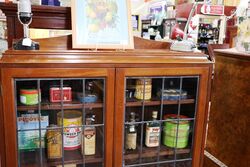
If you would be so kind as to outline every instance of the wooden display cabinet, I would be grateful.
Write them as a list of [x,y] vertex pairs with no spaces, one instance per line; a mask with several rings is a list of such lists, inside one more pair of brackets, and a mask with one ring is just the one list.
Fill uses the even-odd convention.
[[[90,69],[92,68],[62,68],[58,67],[53,69],[44,67],[38,68],[3,68],[2,75],[4,114],[5,124],[4,122],[5,134],[6,157],[6,166],[56,166],[64,164],[87,164],[84,166],[111,166],[112,162],[112,134],[113,125],[112,121],[113,115],[113,104],[114,70],[106,68]],[[96,128],[95,141],[95,155],[85,155],[81,153],[82,134],[85,128],[92,126]],[[63,142],[56,149],[64,150],[61,154],[62,157],[55,159],[50,159],[47,152],[49,139],[48,132],[49,131],[60,131],[61,137],[58,142]],[[72,101],[68,102],[51,102],[50,97],[52,96],[50,92],[51,87],[57,87],[61,97],[66,98],[66,92],[62,91],[64,87],[71,87]],[[98,97],[96,101],[90,103],[80,97],[87,97],[86,82],[93,82],[95,86],[93,95]],[[95,115],[96,119],[93,125],[86,125],[86,119],[89,114]],[[22,90],[36,90],[37,94],[31,100],[28,96],[32,93],[26,92],[24,97]],[[64,116],[65,120],[59,119],[59,113]],[[58,125],[56,128],[49,127],[50,124]],[[68,111],[73,112],[70,116]],[[79,93],[82,95],[78,98]],[[5,96],[6,92],[9,95]]]
[[[203,150],[203,138],[206,119],[206,106],[203,102],[207,101],[207,92],[201,91],[208,88],[208,80],[209,72],[203,67],[197,67],[193,68],[182,66],[173,66],[169,64],[167,66],[159,68],[159,67],[152,68],[148,67],[142,68],[128,68],[118,69],[116,86],[116,106],[115,111],[121,113],[115,120],[115,126],[116,128],[114,141],[115,153],[115,166],[162,166],[166,167],[177,166],[201,166]],[[148,128],[146,126],[152,122],[151,117],[153,111],[158,111],[156,122],[159,124],[160,131],[158,140],[159,144],[155,147],[149,147],[145,146],[146,141],[146,132]],[[140,97],[141,100],[136,99],[135,96],[120,96],[120,93],[124,95],[125,90],[133,92],[132,88],[136,94],[140,89],[138,86],[138,80],[150,80],[151,84],[151,98],[146,100],[146,94]],[[136,144],[136,148],[132,149],[126,149],[127,140],[126,131],[132,123],[135,126],[137,135]],[[128,116],[133,112],[136,116],[135,121],[131,123]],[[149,88],[145,83],[142,88],[146,93]],[[175,127],[169,128],[168,125],[174,123]],[[184,123],[189,127],[183,128]],[[155,140],[152,135],[152,140]]]
[[[165,50],[146,50],[134,49],[136,50],[116,51],[52,50],[28,51],[6,51],[1,60],[1,101],[2,105],[1,116],[1,133],[4,137],[0,141],[5,144],[1,148],[1,163],[3,167],[26,166],[56,166],[72,164],[76,166],[99,167],[145,166],[182,166],[195,167],[202,166],[210,89],[211,73],[213,64],[206,55],[198,53],[184,53]],[[64,128],[70,128],[74,133],[74,128],[80,128],[82,131],[88,127],[96,127],[95,155],[84,155],[79,148],[70,151],[66,149]],[[63,144],[59,147],[63,150],[61,158],[54,160],[49,159],[47,152],[48,146],[46,138],[49,130],[59,130]],[[149,148],[145,146],[145,126],[151,122],[151,115],[154,110],[158,111],[156,122],[159,126],[160,132],[157,139],[159,142],[158,146]],[[181,131],[182,122],[187,124],[184,146],[180,146],[179,138],[172,138],[172,146],[167,146],[163,143],[166,129],[164,128],[167,123],[174,123],[176,127],[176,137]],[[73,126],[65,125],[58,117],[59,112],[67,114],[67,110],[76,110],[81,113],[80,123]],[[137,137],[135,150],[126,150],[125,147],[127,127],[134,124],[136,128]],[[34,89],[37,94],[37,101],[35,105],[30,105],[20,100],[20,89]],[[98,97],[96,102],[88,103],[77,98],[77,93],[81,93],[85,98],[88,90],[86,86],[89,81],[93,82],[93,93]],[[24,117],[28,114],[36,115],[38,121],[35,127],[28,129],[20,126],[20,117]],[[150,99],[146,100],[146,94],[142,93],[140,99],[136,99],[134,93],[139,90],[146,90],[146,84],[141,84],[139,89],[137,80],[143,80],[151,79]],[[36,145],[30,148],[21,148],[28,140],[21,140],[24,132],[37,132]],[[60,88],[61,102],[51,103],[49,89],[55,85]],[[72,92],[72,102],[62,102],[64,95],[63,87],[70,87]],[[89,113],[94,113],[96,121],[91,125],[86,125],[86,118]],[[134,122],[129,121],[130,112],[135,112],[136,118]],[[175,114],[175,118],[171,120],[164,118],[168,114]],[[48,116],[47,124],[41,121],[42,116]],[[170,98],[171,94],[164,94],[169,91],[174,91],[174,99]],[[57,128],[46,127],[50,124],[58,124]]]

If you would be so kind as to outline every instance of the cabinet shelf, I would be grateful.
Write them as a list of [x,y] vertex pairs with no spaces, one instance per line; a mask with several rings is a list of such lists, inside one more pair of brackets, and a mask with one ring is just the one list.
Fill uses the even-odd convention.
[[[94,103],[82,103],[78,101],[73,101],[71,102],[64,102],[62,107],[61,104],[62,103],[58,103],[42,102],[41,105],[41,110],[60,110],[61,108],[66,109],[82,109],[83,107],[88,108],[101,108],[103,107],[103,103],[101,101]],[[18,105],[17,108],[18,111],[36,110],[38,109],[38,105],[30,105],[32,106],[24,105]]]
[[[153,157],[157,156],[158,152],[158,149],[154,147],[154,148],[143,147],[142,152],[142,158],[146,158]],[[171,148],[165,146],[161,146],[161,151],[159,152],[159,156],[174,155],[174,150],[175,149]],[[139,152],[137,151],[138,152],[132,151],[127,151],[127,152],[124,157],[125,160],[128,160],[135,159],[139,158]],[[187,149],[183,148],[185,149],[176,149],[176,154],[186,154],[190,153],[190,149],[186,148]]]
[[[95,155],[91,155],[85,156],[85,159],[83,159],[83,157],[80,152],[80,150],[75,150],[77,151],[65,151],[64,154],[64,164],[82,164],[83,162],[86,163],[98,163],[103,162],[103,159],[100,153],[98,151]],[[61,160],[56,160],[52,161],[53,160],[49,161],[48,162],[49,166],[54,166],[63,164]]]
[[[132,107],[141,106],[143,103],[143,101],[136,101],[135,99],[131,99],[133,100],[126,102],[126,106],[128,107]],[[161,100],[154,100],[150,101],[144,101],[144,105],[147,106],[152,106],[159,105],[161,104]],[[182,99],[184,100],[180,100],[180,104],[192,104],[196,101],[193,99]],[[171,104],[169,105],[174,104],[178,104],[178,100],[164,100],[163,103],[164,105]]]
[[[98,152],[94,155],[91,155],[85,156],[85,159],[83,159],[83,155],[81,153],[80,149],[72,151],[64,151],[64,164],[73,164],[92,163],[99,163],[103,162],[103,159],[100,152]],[[28,166],[36,166],[35,164],[39,163],[36,161],[35,160],[37,155],[38,157],[40,152],[38,148],[38,150],[26,152],[22,152],[21,155],[22,158],[25,159],[25,164],[21,164],[23,165]],[[51,160],[45,161],[44,159],[43,164],[46,166],[53,166],[62,165],[62,159],[54,159],[56,160]],[[46,156],[45,151],[47,150],[43,149],[43,157],[45,157]]]

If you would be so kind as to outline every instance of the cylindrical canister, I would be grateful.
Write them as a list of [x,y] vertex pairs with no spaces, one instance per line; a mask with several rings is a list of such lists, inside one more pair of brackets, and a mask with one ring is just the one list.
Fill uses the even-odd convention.
[[39,99],[38,98],[39,91],[36,89],[21,89],[20,92],[20,101],[22,104],[29,105],[34,105],[38,104]]
[[[146,79],[137,79],[136,81],[135,94],[135,98],[142,100],[145,99],[143,100],[147,100],[151,99],[152,85],[152,79],[148,78]],[[145,89],[144,87],[145,85]]]
[[183,119],[188,118],[188,117],[181,115],[179,115],[179,121],[175,120],[178,118],[176,114],[168,114],[164,116],[164,118],[166,121],[165,123],[164,121],[163,136],[163,144],[169,147],[174,148],[183,148],[187,147],[189,135],[190,125],[189,121],[185,120],[180,120]]
[[62,158],[62,138],[61,129],[56,129],[59,127],[56,125],[50,125],[49,128],[54,128],[52,129],[48,129],[47,132],[47,151],[48,159],[55,159]]
[[76,110],[64,110],[63,117],[63,121],[62,118],[62,112],[59,112],[57,115],[57,124],[60,126],[62,126],[62,122],[64,127],[65,127],[63,131],[63,138],[64,150],[73,150],[77,149],[81,147],[81,131],[82,131],[80,126],[82,126],[82,114],[80,111]]

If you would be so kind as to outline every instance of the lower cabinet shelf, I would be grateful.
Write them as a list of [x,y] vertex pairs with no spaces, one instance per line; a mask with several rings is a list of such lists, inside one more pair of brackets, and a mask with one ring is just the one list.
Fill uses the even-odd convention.
[[[174,150],[173,148],[165,147],[167,146],[162,146],[159,152],[159,154],[157,148],[151,148],[143,147],[142,149],[141,158],[157,157],[158,154],[160,155],[158,156],[174,155],[174,151],[176,151],[176,154],[186,154],[190,153],[190,149],[189,148],[179,149]],[[124,159],[127,160],[134,159],[138,159],[140,155],[140,152],[137,148],[137,151],[126,151],[125,156],[124,154]]]
[[[68,151],[64,150],[64,163],[62,159],[47,160],[45,159],[42,160],[42,165],[45,166],[61,166],[62,164],[76,164],[74,165],[80,164],[78,165],[85,163],[85,164],[89,164],[93,163],[93,164],[97,163],[101,163],[104,162],[101,152],[96,152],[96,154],[95,155],[91,155],[83,156],[80,149],[76,149],[78,150]],[[23,165],[28,166],[37,166],[38,161],[39,163],[39,157],[40,151],[38,148],[37,150],[25,152],[20,152],[20,158],[24,160],[25,160],[25,164],[21,164]],[[47,151],[44,149],[42,149],[42,157],[47,157],[45,153]]]

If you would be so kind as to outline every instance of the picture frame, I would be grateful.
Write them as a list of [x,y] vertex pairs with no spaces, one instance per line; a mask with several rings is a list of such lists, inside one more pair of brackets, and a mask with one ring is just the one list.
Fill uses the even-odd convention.
[[134,45],[132,31],[130,0],[72,0],[71,3],[72,32],[72,47],[75,49],[133,49]]

